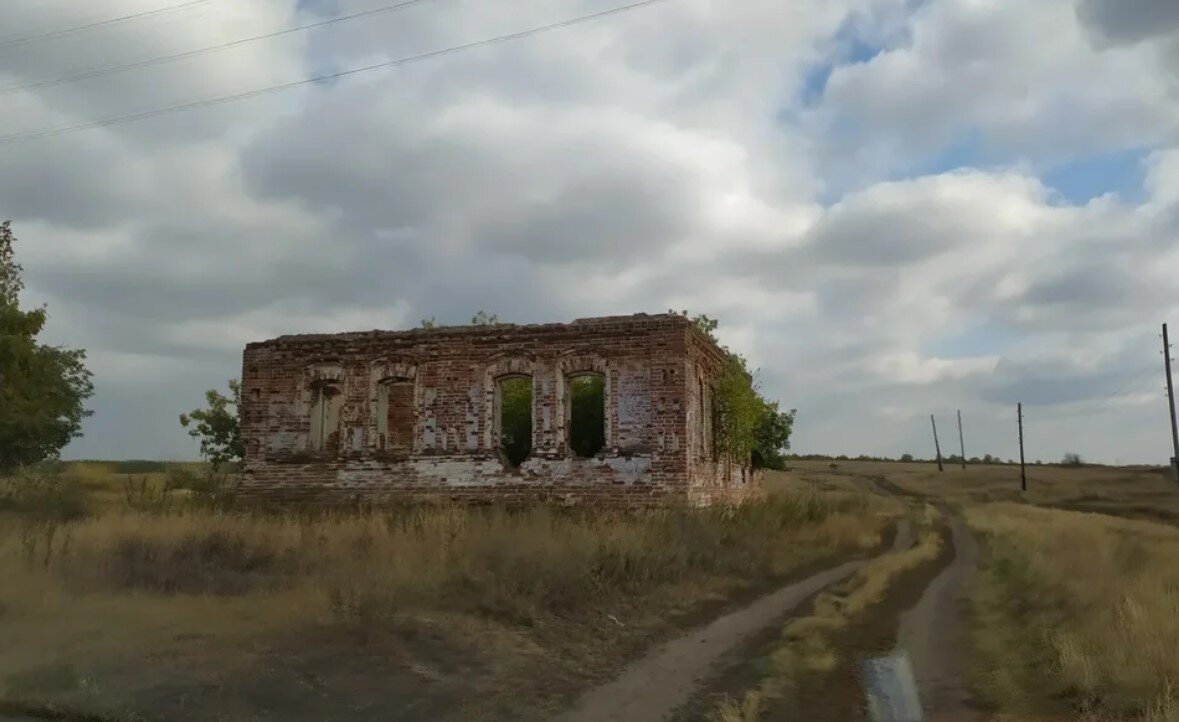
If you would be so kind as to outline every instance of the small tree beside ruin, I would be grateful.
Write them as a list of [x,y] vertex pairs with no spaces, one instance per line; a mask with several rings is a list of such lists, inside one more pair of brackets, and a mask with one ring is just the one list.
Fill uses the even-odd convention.
[[687,310],[679,312],[669,309],[669,313],[681,315],[690,319],[694,325],[726,354],[726,366],[716,381],[713,390],[713,420],[717,455],[742,465],[748,463],[757,468],[784,469],[797,410],[781,411],[778,402],[769,400],[762,396],[745,359],[719,342],[715,332],[719,325],[719,321],[704,314],[690,316]]
[[240,462],[244,454],[244,444],[242,439],[239,415],[241,388],[239,379],[230,379],[228,383],[229,395],[225,395],[212,388],[206,392],[207,407],[180,414],[179,419],[181,425],[187,429],[190,436],[199,440],[201,454],[217,469],[230,462]]

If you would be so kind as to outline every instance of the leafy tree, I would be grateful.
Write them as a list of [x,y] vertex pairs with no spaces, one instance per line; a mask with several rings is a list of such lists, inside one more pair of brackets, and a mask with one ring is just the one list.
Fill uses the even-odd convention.
[[716,449],[718,453],[742,464],[749,460],[756,445],[758,427],[765,418],[764,401],[759,397],[744,366],[738,358],[730,356],[721,374],[715,379],[713,396],[716,436]]
[[1076,453],[1070,452],[1063,455],[1062,463],[1067,466],[1082,466],[1083,462],[1081,456]]
[[189,430],[189,435],[200,440],[200,452],[216,469],[228,462],[239,462],[244,454],[238,411],[240,407],[241,393],[240,381],[231,378],[228,382],[230,395],[226,396],[213,389],[206,391],[207,408],[180,414],[179,419],[181,425]]
[[749,371],[746,359],[721,344],[715,333],[720,321],[703,314],[691,316],[686,309],[679,312],[669,309],[668,313],[686,317],[725,353],[728,359],[725,368],[716,381],[713,391],[717,451],[740,463],[751,462],[755,467],[779,469],[785,467],[785,453],[791,447],[789,442],[797,411],[781,412],[778,402],[772,402],[762,396],[756,383],[755,374]]
[[911,453],[904,453],[900,458],[900,462],[911,462],[915,459]]
[[786,454],[790,448],[790,438],[797,411],[793,409],[787,412],[780,411],[778,401],[771,402],[759,397],[761,404],[761,414],[754,431],[754,446],[752,452],[752,463],[755,468],[782,469],[786,466]]
[[437,328],[437,323],[435,317],[427,318],[423,318],[420,323],[420,328],[428,330]]
[[81,421],[92,413],[84,408],[84,403],[93,393],[92,374],[85,368],[85,351],[41,344],[36,341],[48,317],[45,307],[23,312],[19,306],[19,295],[24,286],[21,277],[22,267],[15,261],[14,238],[9,221],[0,226],[0,473],[56,456],[69,441],[80,436]]

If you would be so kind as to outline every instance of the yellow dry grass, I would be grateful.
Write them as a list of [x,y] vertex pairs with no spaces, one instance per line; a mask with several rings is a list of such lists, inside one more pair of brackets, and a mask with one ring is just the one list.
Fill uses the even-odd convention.
[[61,523],[49,517],[0,516],[0,698],[65,704],[91,712],[134,708],[136,692],[154,685],[154,659],[183,659],[193,679],[213,685],[259,661],[257,638],[314,627],[378,630],[426,621],[448,639],[474,635],[497,648],[506,669],[520,656],[550,657],[550,665],[577,666],[560,656],[574,651],[543,646],[561,635],[541,635],[537,629],[596,623],[610,609],[619,622],[594,628],[595,654],[625,654],[624,635],[639,633],[640,621],[672,612],[689,613],[695,607],[777,579],[804,564],[855,553],[876,544],[895,507],[860,497],[803,492],[774,494],[764,501],[734,508],[617,511],[563,510],[541,507],[520,511],[441,507],[315,517],[214,512],[171,505],[154,514],[125,508]]
[[749,690],[740,698],[722,700],[711,716],[717,722],[753,722],[763,718],[772,702],[789,694],[804,674],[832,671],[840,664],[841,652],[833,643],[834,635],[857,619],[868,609],[881,601],[901,575],[934,561],[939,555],[942,545],[941,535],[934,527],[939,515],[933,507],[926,506],[920,520],[917,542],[910,548],[882,555],[864,565],[849,579],[818,595],[808,616],[790,619],[783,628],[781,642],[769,655],[766,675],[757,686]]
[[1019,466],[1003,464],[970,464],[965,469],[947,464],[945,472],[938,472],[936,465],[929,463],[873,462],[836,462],[836,468],[831,468],[831,462],[792,461],[791,472],[770,475],[778,486],[833,491],[879,492],[872,480],[882,478],[904,490],[957,503],[1020,501],[1040,505],[1073,505],[1096,511],[1165,514],[1170,513],[1179,521],[1179,487],[1169,478],[1167,470],[1155,467],[1057,466],[1027,466],[1028,491],[1021,492]]
[[975,619],[974,642],[980,691],[1012,719],[1041,719],[1070,714],[1085,714],[1091,719],[1130,717],[1150,722],[1179,721],[1179,705],[1173,686],[1179,678],[1179,533],[1179,529],[1166,525],[1109,516],[999,503],[966,509],[967,522],[983,536],[985,552],[974,595]]

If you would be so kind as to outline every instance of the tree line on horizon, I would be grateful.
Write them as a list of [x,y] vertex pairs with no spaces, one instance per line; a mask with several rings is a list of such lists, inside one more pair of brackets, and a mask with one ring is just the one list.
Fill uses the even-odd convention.
[[[785,456],[785,461],[847,461],[894,463],[923,463],[936,464],[936,458],[932,457],[927,458],[917,457],[906,452],[899,457],[876,456],[863,454],[854,456],[843,454],[838,455],[814,453],[808,454],[790,453]],[[1027,461],[1027,465],[1040,466],[1044,465],[1059,466],[1102,466],[1102,464],[1084,461],[1079,454],[1071,452],[1064,454],[1061,460],[1056,462],[1039,460]],[[981,457],[967,457],[966,465],[1018,465],[1018,461],[1011,458],[1005,459],[988,454]],[[955,454],[941,457],[944,465],[962,465],[962,456]]]

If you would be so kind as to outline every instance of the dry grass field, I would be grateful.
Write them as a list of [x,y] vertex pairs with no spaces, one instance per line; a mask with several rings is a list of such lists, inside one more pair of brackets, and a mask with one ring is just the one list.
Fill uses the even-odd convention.
[[1028,492],[1020,493],[1019,466],[1001,465],[950,467],[940,474],[935,465],[877,462],[807,462],[796,462],[783,487],[900,492],[947,502],[961,510],[983,545],[981,567],[972,586],[967,621],[971,627],[972,683],[979,697],[1003,720],[1138,720],[1156,722],[1179,720],[1179,551],[1179,488],[1162,468],[1028,466]]
[[164,495],[164,477],[123,476],[86,465],[61,474],[31,498],[9,494],[0,516],[0,698],[12,708],[73,710],[125,719],[321,719],[341,712],[342,701],[362,719],[541,719],[583,687],[610,676],[625,659],[683,628],[796,573],[874,547],[899,505],[880,496],[781,490],[758,503],[734,509],[671,509],[647,512],[428,508],[317,516],[251,514],[216,510]]
[[1094,719],[1140,719],[1155,722],[1179,720],[1179,703],[1174,686],[1179,672],[1179,527],[1102,515],[998,503],[968,508],[967,521],[982,534],[987,552],[974,597],[976,615],[973,644],[977,657],[978,686],[985,699],[1010,713],[1012,719],[1034,719],[1080,712]]
[[[1031,466],[1028,493],[1019,492],[1019,467],[999,465],[938,470],[929,464],[806,461],[769,478],[767,500],[737,509],[623,511],[426,508],[315,515],[236,513],[191,481],[201,469],[90,463],[64,466],[53,478],[0,484],[0,709],[83,711],[117,720],[320,719],[347,713],[362,719],[542,719],[649,647],[799,574],[876,547],[892,519],[933,502],[963,516],[983,547],[962,623],[969,628],[970,686],[995,720],[1179,720],[1179,489],[1161,469]],[[723,708],[708,707],[719,719],[766,719],[796,687],[821,680],[824,670],[855,655],[853,630],[877,618],[879,630],[895,629],[897,590],[919,592],[941,543],[931,515],[911,551],[877,559],[846,583],[830,589],[779,629],[759,670]]]

